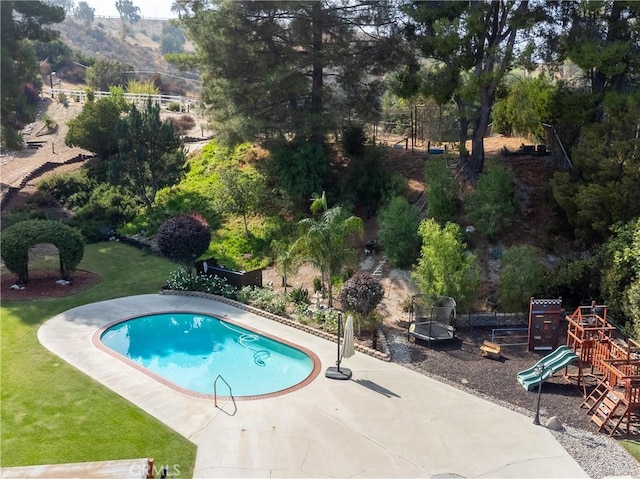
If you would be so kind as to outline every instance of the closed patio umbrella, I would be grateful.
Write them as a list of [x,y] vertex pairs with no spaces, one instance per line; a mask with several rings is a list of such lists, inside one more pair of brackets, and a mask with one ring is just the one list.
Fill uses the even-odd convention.
[[336,366],[332,366],[327,369],[325,373],[325,376],[330,379],[337,379],[346,380],[350,379],[352,375],[352,371],[347,368],[340,368],[340,364],[343,358],[347,358],[354,355],[353,317],[349,315],[345,329],[344,341],[341,349],[340,344],[340,337],[342,322],[342,314],[338,312],[337,357]]
[[341,359],[345,359],[350,357],[355,354],[354,340],[354,328],[353,324],[354,320],[352,315],[348,315],[347,320],[344,331],[344,337],[342,346],[342,350]]

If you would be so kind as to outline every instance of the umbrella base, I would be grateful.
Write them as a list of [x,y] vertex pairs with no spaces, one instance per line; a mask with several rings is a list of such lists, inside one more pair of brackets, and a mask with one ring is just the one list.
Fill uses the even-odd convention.
[[326,377],[332,379],[347,380],[351,379],[352,375],[352,371],[347,368],[330,367],[326,370],[325,375]]

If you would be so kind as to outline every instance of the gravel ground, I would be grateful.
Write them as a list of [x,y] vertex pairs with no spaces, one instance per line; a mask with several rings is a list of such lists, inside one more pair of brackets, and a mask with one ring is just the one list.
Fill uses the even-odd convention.
[[[499,360],[486,359],[480,355],[479,346],[487,336],[487,331],[460,332],[455,340],[443,344],[409,343],[406,334],[408,323],[400,321],[384,328],[388,347],[393,361],[441,381],[533,418],[537,396],[535,392],[527,392],[516,380],[517,373],[532,366],[543,355],[528,352],[525,347],[511,346],[503,349],[503,358]],[[551,432],[591,478],[618,476],[640,478],[640,464],[615,440],[602,433],[598,433],[595,425],[580,405],[584,399],[582,389],[564,379],[562,375],[558,374],[543,385],[540,406],[541,423],[545,425],[552,416],[558,417],[565,429]]]

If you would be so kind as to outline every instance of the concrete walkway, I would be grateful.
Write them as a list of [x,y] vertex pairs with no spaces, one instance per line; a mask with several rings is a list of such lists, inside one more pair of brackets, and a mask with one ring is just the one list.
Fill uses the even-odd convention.
[[[197,478],[238,477],[312,477],[335,478],[370,477],[431,477],[554,478],[589,477],[544,427],[533,425],[531,419],[395,364],[381,361],[359,353],[342,364],[353,371],[352,381],[340,381],[324,378],[324,369],[335,364],[336,344],[218,301],[184,296],[143,295],[96,303],[72,309],[47,321],[38,331],[38,338],[45,347],[160,420],[198,445],[195,472]],[[232,318],[250,329],[286,339],[314,351],[322,359],[322,373],[306,387],[274,398],[247,401],[226,401],[214,407],[213,400],[193,397],[170,388],[94,346],[91,338],[99,328],[118,319],[169,311],[188,311]]]

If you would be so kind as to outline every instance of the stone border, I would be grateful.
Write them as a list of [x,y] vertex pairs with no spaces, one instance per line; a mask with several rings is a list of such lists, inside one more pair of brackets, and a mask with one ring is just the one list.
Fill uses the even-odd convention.
[[46,172],[52,171],[61,166],[82,162],[96,157],[96,155],[79,154],[76,156],[62,162],[52,162],[48,161],[37,167],[25,176],[17,187],[8,187],[6,192],[0,200],[0,209],[4,208],[9,201],[32,180],[40,176]]
[[[192,291],[168,290],[162,290],[159,294],[166,295],[178,295],[204,298],[218,301],[252,313],[280,323],[303,331],[333,342],[337,342],[337,335],[305,325],[298,322],[254,307],[231,299],[208,293]],[[359,352],[387,362],[391,361],[391,357],[386,338],[379,328],[378,335],[378,340],[382,346],[384,352],[378,351],[363,345],[355,343],[355,349]]]

